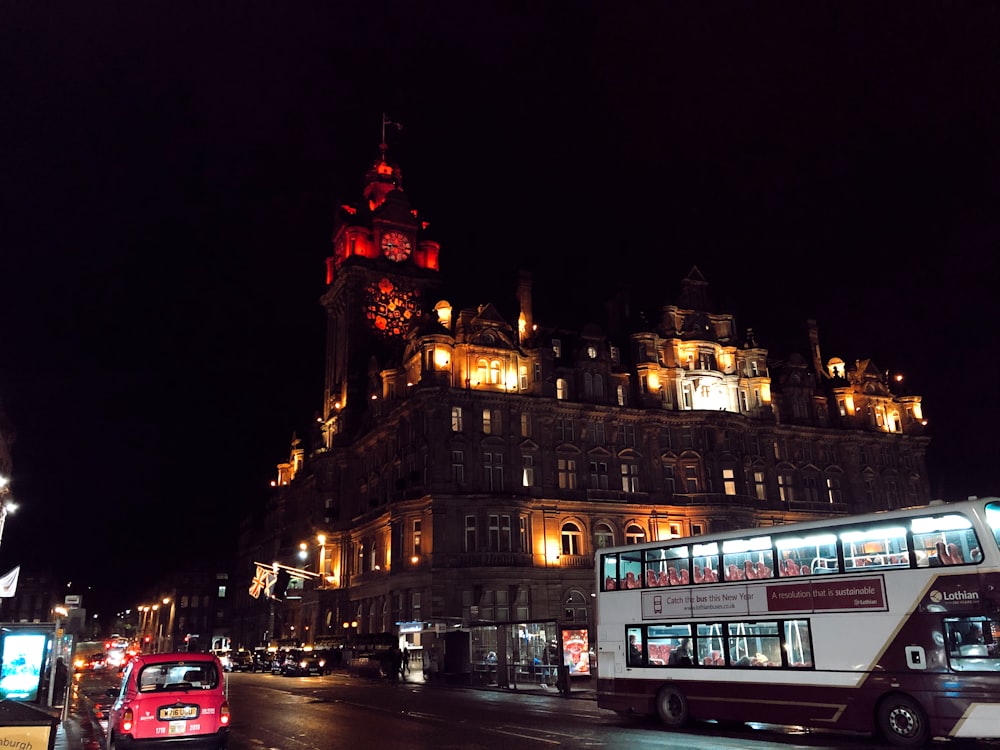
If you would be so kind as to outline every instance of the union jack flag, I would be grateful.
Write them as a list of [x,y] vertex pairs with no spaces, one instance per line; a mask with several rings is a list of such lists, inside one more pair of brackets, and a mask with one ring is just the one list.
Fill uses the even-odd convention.
[[269,569],[263,566],[257,565],[255,576],[249,589],[249,593],[253,598],[258,598],[262,592],[269,588],[273,574]]

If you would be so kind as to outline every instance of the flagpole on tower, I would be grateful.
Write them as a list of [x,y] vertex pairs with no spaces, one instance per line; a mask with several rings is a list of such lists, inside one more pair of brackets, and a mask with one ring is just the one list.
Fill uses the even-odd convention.
[[402,129],[402,124],[392,121],[383,111],[382,115],[381,134],[381,139],[380,143],[383,150],[385,150],[387,146],[386,141],[386,126],[388,125],[394,127],[400,132]]

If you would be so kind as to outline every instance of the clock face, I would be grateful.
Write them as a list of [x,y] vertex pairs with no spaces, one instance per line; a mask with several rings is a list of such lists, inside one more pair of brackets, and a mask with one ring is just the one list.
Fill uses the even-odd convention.
[[382,237],[382,249],[385,256],[389,259],[396,262],[400,262],[408,258],[412,249],[410,240],[406,234],[402,232],[393,230],[385,233]]
[[369,285],[367,291],[366,317],[374,330],[387,337],[404,335],[419,314],[418,291],[400,287],[385,277]]

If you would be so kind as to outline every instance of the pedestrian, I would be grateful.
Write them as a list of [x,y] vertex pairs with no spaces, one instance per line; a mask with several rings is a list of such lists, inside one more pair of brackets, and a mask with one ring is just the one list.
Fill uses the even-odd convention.
[[62,657],[58,657],[56,661],[53,688],[53,705],[63,705],[65,700],[65,696],[68,679],[68,670]]
[[387,678],[395,683],[402,674],[402,653],[398,646],[393,646],[389,651],[387,668]]

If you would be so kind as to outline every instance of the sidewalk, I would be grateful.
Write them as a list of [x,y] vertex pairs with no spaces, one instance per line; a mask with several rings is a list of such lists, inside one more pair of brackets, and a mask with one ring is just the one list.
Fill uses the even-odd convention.
[[92,703],[85,697],[72,699],[56,729],[53,750],[104,750],[104,733],[95,715]]
[[594,678],[578,678],[570,680],[570,689],[568,694],[562,692],[558,687],[536,682],[524,682],[505,686],[494,683],[476,685],[470,684],[468,675],[440,675],[430,678],[418,667],[409,671],[400,682],[410,684],[426,684],[432,687],[448,687],[458,689],[484,690],[531,695],[562,696],[567,698],[596,700],[596,688]]

